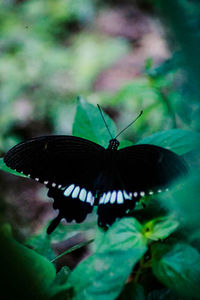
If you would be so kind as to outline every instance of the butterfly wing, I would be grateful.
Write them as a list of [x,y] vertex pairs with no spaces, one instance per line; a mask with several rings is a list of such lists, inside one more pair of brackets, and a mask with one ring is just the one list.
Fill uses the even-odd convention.
[[[140,145],[132,146],[125,148],[119,150],[117,159],[118,161],[118,169],[122,177],[122,180],[127,190],[133,193],[138,191],[138,193],[143,192],[147,193],[151,191],[156,192],[163,188],[167,188],[172,181],[181,176],[187,174],[188,170],[186,165],[182,158],[171,151],[167,149],[158,146],[143,144]],[[129,176],[125,175],[129,173]]]
[[59,184],[65,186],[76,181],[84,184],[86,180],[89,181],[85,176],[93,177],[95,171],[98,170],[100,164],[99,161],[101,154],[105,149],[97,144],[85,139],[71,136],[43,136],[41,137],[35,138],[19,144],[14,147],[5,155],[4,160],[7,166],[20,172],[21,172],[42,183],[46,182]]
[[164,148],[152,145],[147,145],[142,145],[132,146],[118,150],[115,154],[114,165],[110,170],[112,170],[112,176],[107,176],[107,178],[112,178],[108,187],[100,198],[99,200],[98,215],[99,216],[98,221],[99,225],[107,227],[114,222],[115,219],[123,216],[134,208],[136,202],[143,196],[161,192],[163,189],[167,189],[172,181],[181,176],[186,175],[188,171],[185,162],[177,155],[173,152]]
[[38,181],[46,184],[49,189],[48,195],[54,199],[54,208],[59,208],[59,215],[50,226],[49,232],[55,229],[61,218],[65,218],[69,222],[74,219],[78,222],[82,222],[90,211],[91,213],[94,202],[95,192],[93,188],[93,182],[102,167],[102,160],[106,150],[99,145],[88,140],[77,137],[69,136],[42,136],[19,144],[14,147],[5,155],[4,160],[7,166],[25,174]]

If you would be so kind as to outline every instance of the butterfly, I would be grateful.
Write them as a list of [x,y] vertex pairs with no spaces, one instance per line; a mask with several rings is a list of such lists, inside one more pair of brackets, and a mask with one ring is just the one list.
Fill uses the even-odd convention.
[[57,217],[52,221],[47,230],[47,234],[53,232],[61,220],[65,218],[68,223],[74,220],[78,223],[84,221],[88,214],[92,212],[94,205],[97,205],[98,225],[101,227],[107,228],[114,223],[117,218],[122,218],[134,209],[135,205],[142,197],[167,190],[170,183],[178,177],[186,175],[188,171],[186,164],[181,157],[169,150],[158,146],[147,144],[141,144],[119,149],[119,141],[115,138],[111,138],[107,148],[84,138],[66,135],[54,135],[37,137],[18,144],[9,150],[4,158],[5,164],[12,169],[22,173],[35,180],[46,185],[48,189],[48,196],[54,199],[53,208],[59,210]]

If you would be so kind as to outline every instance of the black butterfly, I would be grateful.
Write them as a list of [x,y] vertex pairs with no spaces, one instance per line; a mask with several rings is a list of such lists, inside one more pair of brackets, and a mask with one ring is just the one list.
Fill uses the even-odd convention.
[[187,167],[183,160],[177,155],[171,151],[157,146],[145,144],[131,146],[118,150],[119,142],[116,138],[110,140],[109,144],[107,149],[89,140],[78,137],[57,135],[58,136],[44,136],[32,139],[17,145],[7,152],[3,160],[7,166],[24,174],[35,180],[45,184],[49,188],[48,195],[54,199],[53,209],[59,209],[59,215],[53,220],[46,232],[50,233],[56,228],[62,218],[65,218],[68,223],[74,220],[79,223],[85,219],[88,213],[91,213],[94,205],[98,205],[98,225],[102,227],[109,227],[116,219],[125,216],[128,212],[134,208],[135,204],[141,197],[166,190],[171,182],[176,178],[187,173]]

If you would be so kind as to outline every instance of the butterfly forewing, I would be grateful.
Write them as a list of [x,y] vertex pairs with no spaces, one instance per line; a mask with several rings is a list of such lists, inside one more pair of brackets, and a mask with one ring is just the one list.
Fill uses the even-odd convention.
[[19,144],[10,150],[5,156],[4,161],[9,167],[30,176],[32,178],[42,182],[55,183],[53,184],[66,186],[72,183],[80,184],[82,185],[89,184],[98,172],[102,165],[101,161],[104,155],[105,149],[99,145],[87,140],[81,138],[69,136],[44,136],[27,141]]
[[186,175],[188,171],[186,165],[182,159],[177,155],[171,151],[158,146],[143,144],[140,145],[132,146],[122,149],[118,151],[117,161],[118,169],[125,187],[128,191],[133,192],[148,192],[152,190],[156,192],[162,188],[168,187],[170,183],[175,179],[180,176]]

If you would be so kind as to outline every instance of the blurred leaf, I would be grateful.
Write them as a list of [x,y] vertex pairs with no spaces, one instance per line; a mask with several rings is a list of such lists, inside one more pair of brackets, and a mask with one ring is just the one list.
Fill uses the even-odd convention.
[[134,143],[128,140],[123,140],[119,142],[121,143],[120,144],[118,149],[121,149],[126,147],[134,145],[132,144]]
[[200,69],[199,54],[198,50],[200,46],[200,37],[199,33],[200,23],[199,25],[200,6],[199,1],[191,1],[183,0],[179,1],[170,0],[166,1],[156,1],[164,15],[169,27],[174,35],[174,40],[178,43],[183,54],[184,59],[185,67],[187,66],[188,76],[188,80],[190,84],[194,89],[196,93],[192,95],[199,101],[199,91]]
[[192,131],[188,131],[179,129],[173,129],[165,131],[161,131],[145,138],[139,141],[137,144],[151,144],[163,147],[173,151],[178,154],[181,155],[194,149],[198,146],[200,139],[200,134],[196,132]]
[[[88,139],[107,148],[109,143],[109,141],[111,138],[106,127],[98,109],[98,108],[93,105],[88,103],[82,98],[78,99],[78,104],[72,131],[73,135],[76,136]],[[103,114],[105,119],[107,123],[113,137],[116,135],[116,128],[114,123],[104,112]]]
[[153,259],[153,271],[156,277],[165,285],[171,289],[182,295],[187,299],[199,299],[200,289],[200,255],[196,249],[186,244],[176,244],[174,248],[169,251],[165,254],[159,259]]
[[[179,51],[175,51],[177,52],[172,53],[172,56],[160,64],[158,66],[154,67],[150,64],[150,66],[147,64],[148,67],[146,67],[145,72],[151,77],[156,77],[165,75],[166,76],[167,74],[175,71],[176,73],[178,66],[180,66],[182,64],[183,60],[182,53]],[[147,62],[148,64],[148,61]]]
[[152,220],[146,223],[143,228],[145,237],[151,240],[157,241],[157,240],[166,238],[172,233],[176,230],[179,225],[179,222],[172,217],[170,216],[163,216],[165,217],[160,217]]
[[107,300],[116,299],[122,289],[124,284],[132,270],[134,266],[143,255],[147,249],[146,240],[142,234],[142,227],[136,219],[132,218],[124,218],[112,225],[112,227],[106,232],[100,231],[97,236],[96,247],[95,253],[90,257],[78,265],[74,271],[70,274],[69,281],[71,285],[75,288],[75,299],[85,299],[89,300],[96,299],[103,299]]
[[1,279],[1,294],[6,295],[6,299],[10,300],[15,298],[18,299],[47,299],[50,295],[50,287],[54,280],[56,275],[56,271],[52,263],[51,263],[45,258],[38,254],[34,251],[28,248],[17,242],[13,239],[5,235],[0,233],[1,247],[0,252],[1,258],[1,270],[2,274]]
[[22,177],[29,178],[29,177],[23,174],[11,169],[5,165],[4,160],[3,162],[3,158],[0,158],[0,170],[10,173],[14,175]]
[[100,72],[104,70],[116,62],[119,58],[127,53],[129,49],[129,45],[125,39],[122,39],[110,37],[98,33],[92,34],[90,30],[81,33],[74,36],[73,43],[69,50],[69,60],[70,78],[72,75],[72,88],[74,93],[77,93],[77,90],[82,91],[88,90],[89,88],[91,91],[96,79]]
[[200,182],[199,173],[195,173],[190,176],[183,181],[183,180],[176,182],[165,195],[161,195],[158,200],[161,201],[162,206],[168,209],[172,214],[176,216],[177,220],[183,225],[186,226],[194,231],[199,230],[200,226],[199,222],[200,218],[200,204],[199,206],[200,201],[199,197],[200,193]]
[[51,260],[53,259],[55,255],[53,250],[51,247],[51,240],[45,230],[45,233],[40,235],[34,236],[33,236],[26,241],[26,245],[32,248],[38,253],[41,255],[42,255],[48,259]]

